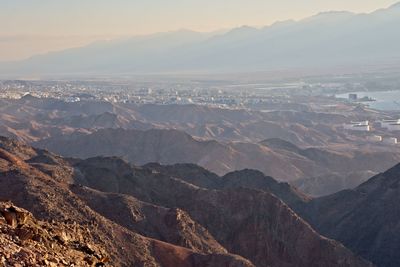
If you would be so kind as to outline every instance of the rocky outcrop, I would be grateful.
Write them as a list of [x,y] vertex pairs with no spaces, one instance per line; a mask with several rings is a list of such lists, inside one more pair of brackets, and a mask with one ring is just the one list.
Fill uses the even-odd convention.
[[69,266],[73,265],[78,266],[104,266],[109,262],[109,258],[102,247],[97,245],[85,228],[77,224],[60,223],[55,221],[49,222],[42,221],[35,219],[31,213],[23,209],[16,207],[11,202],[0,202],[0,213],[4,218],[0,217],[0,257],[0,266]]

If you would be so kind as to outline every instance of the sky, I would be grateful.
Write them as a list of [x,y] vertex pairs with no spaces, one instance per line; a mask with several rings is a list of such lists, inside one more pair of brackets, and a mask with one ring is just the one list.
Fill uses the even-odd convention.
[[325,11],[340,11],[344,10],[359,13],[367,13],[378,9],[388,7],[400,0],[231,0],[27,0],[0,0],[0,61],[20,60],[36,54],[84,45],[94,41],[121,37],[147,34],[184,29],[189,29],[197,31],[211,31],[223,29],[228,29],[244,25],[257,26],[265,26],[275,22],[290,19],[298,20]]

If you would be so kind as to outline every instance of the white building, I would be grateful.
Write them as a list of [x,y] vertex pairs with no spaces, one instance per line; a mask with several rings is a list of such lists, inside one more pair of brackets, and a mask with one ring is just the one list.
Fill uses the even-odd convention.
[[360,131],[368,132],[372,129],[371,128],[369,124],[369,121],[362,121],[360,122],[353,122],[346,124],[343,126],[345,130]]
[[388,130],[391,131],[400,131],[400,123],[392,123],[394,124],[389,124],[387,127]]
[[381,128],[385,128],[389,129],[389,126],[392,124],[400,124],[400,119],[396,119],[398,120],[383,120],[379,122],[381,126]]

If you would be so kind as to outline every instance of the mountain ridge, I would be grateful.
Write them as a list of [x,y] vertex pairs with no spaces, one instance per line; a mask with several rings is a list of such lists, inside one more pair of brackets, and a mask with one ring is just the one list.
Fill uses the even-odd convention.
[[[101,129],[89,134],[81,133],[46,139],[33,144],[38,147],[44,148],[67,157],[87,158],[99,156],[118,156],[138,165],[156,162],[163,164],[194,163],[220,175],[236,170],[249,169],[255,169],[281,181],[291,182],[308,177],[317,177],[324,174],[339,173],[355,173],[366,169],[374,171],[381,171],[400,161],[400,155],[387,152],[362,152],[358,151],[338,152],[314,147],[301,149],[289,142],[278,139],[270,139],[260,143],[232,142],[221,142],[213,140],[204,140],[195,138],[185,132],[173,129],[128,130],[122,129]],[[371,159],[376,160],[372,165]]]

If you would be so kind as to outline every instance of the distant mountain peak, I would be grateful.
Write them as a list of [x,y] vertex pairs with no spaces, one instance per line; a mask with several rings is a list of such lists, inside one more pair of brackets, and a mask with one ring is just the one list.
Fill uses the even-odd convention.
[[324,11],[317,14],[316,16],[331,16],[348,15],[353,15],[355,14],[349,11],[337,11],[333,10],[331,11]]
[[400,2],[398,2],[394,4],[389,7],[389,9],[400,9]]
[[296,21],[292,19],[288,19],[288,20],[277,21],[270,25],[271,26],[277,26],[286,25],[290,25],[296,23]]
[[263,30],[274,29],[280,29],[285,27],[289,27],[297,23],[296,22],[295,20],[284,20],[282,21],[277,21],[269,25],[262,28]]
[[302,21],[310,21],[331,19],[335,20],[340,19],[351,17],[357,14],[347,11],[325,11],[323,12],[317,13],[316,15],[306,18]]
[[184,33],[195,34],[199,34],[200,32],[193,30],[185,28],[180,28],[180,29],[173,31],[169,32],[172,33]]
[[229,32],[230,34],[235,33],[242,33],[253,32],[257,31],[257,28],[252,27],[247,25],[242,25],[242,26],[235,28],[234,28],[230,31]]

